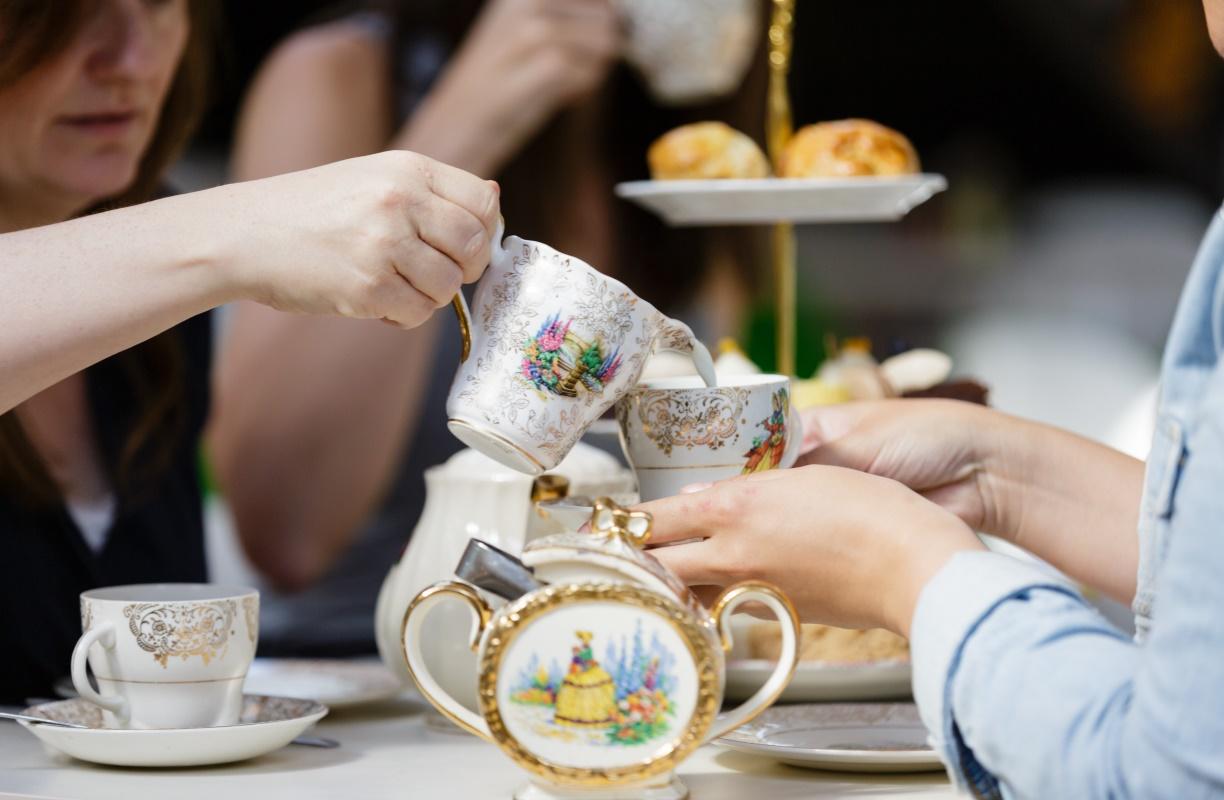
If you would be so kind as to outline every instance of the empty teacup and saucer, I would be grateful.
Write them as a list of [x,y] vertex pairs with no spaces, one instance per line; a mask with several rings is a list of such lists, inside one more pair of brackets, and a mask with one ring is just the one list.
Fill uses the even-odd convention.
[[[25,710],[22,725],[46,744],[74,758],[111,765],[152,767],[191,766],[221,763],[255,757],[284,746],[328,713],[327,707],[315,701],[243,693],[244,682],[255,654],[259,625],[259,595],[254,589],[206,584],[147,584],[94,589],[81,594],[82,634],[74,650],[71,665],[72,682],[79,698],[35,705]],[[73,726],[40,723],[37,718]],[[87,664],[98,687],[90,680]]]

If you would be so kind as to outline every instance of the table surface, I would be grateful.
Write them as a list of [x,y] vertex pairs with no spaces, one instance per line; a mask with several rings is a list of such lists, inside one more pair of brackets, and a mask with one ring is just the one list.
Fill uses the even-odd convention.
[[[136,796],[172,800],[280,800],[404,798],[462,800],[506,800],[525,780],[525,774],[496,748],[453,728],[425,708],[424,702],[410,695],[393,702],[335,711],[317,725],[313,732],[342,742],[335,750],[294,745],[245,763],[190,769],[136,769],[99,766],[77,761],[46,749],[36,738],[16,724],[0,721],[0,796],[101,800],[133,800]],[[945,798],[957,796],[943,774],[877,775],[827,772],[790,767],[755,756],[706,745],[683,764],[679,773],[695,800],[718,800],[865,797]]]

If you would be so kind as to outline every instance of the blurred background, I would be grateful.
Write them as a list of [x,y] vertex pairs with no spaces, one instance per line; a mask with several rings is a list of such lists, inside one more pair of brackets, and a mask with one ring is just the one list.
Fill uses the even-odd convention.
[[[1146,409],[1152,405],[1160,348],[1194,250],[1224,187],[1224,68],[1207,40],[1199,0],[943,0],[937,3],[878,0],[836,5],[798,0],[792,90],[796,124],[852,116],[873,118],[910,136],[927,170],[946,174],[950,189],[897,224],[809,226],[800,230],[801,374],[818,366],[825,334],[870,336],[880,356],[903,344],[941,346],[953,355],[959,374],[972,375],[990,385],[992,404],[1141,452],[1146,448]],[[227,0],[221,88],[197,142],[174,174],[180,188],[194,189],[223,181],[235,114],[250,77],[271,48],[287,34],[336,5],[322,0],[268,0],[255,4]],[[767,265],[761,264],[760,309],[743,324],[751,354],[767,362],[772,351]]]
[[[926,170],[946,175],[949,188],[899,223],[810,226],[799,229],[799,375],[815,372],[830,338],[869,336],[878,358],[908,346],[935,346],[952,355],[959,376],[972,376],[989,387],[992,406],[1072,430],[1144,458],[1150,440],[1160,353],[1183,281],[1224,186],[1224,65],[1209,45],[1199,0],[873,0],[835,4],[798,0],[791,91],[796,125],[847,117],[873,118],[909,136]],[[337,10],[328,0],[265,0],[257,4],[226,0],[220,90],[198,138],[173,175],[179,189],[196,189],[224,182],[237,111],[260,61],[287,35]],[[752,307],[731,327],[753,358],[769,369],[773,356],[770,266],[764,258],[752,278]],[[209,551],[215,579],[261,583],[240,550],[221,505],[210,503]],[[1105,611],[1124,629],[1130,624],[1127,610],[1105,603]],[[644,151],[623,155],[647,177]]]

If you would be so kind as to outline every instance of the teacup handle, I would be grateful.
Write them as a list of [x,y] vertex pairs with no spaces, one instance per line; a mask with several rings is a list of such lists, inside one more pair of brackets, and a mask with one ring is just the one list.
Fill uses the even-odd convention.
[[454,581],[436,583],[421,591],[409,605],[404,617],[401,642],[410,675],[425,698],[446,717],[460,727],[489,742],[494,742],[484,718],[465,707],[439,685],[430,673],[422,649],[422,628],[430,609],[438,603],[451,597],[456,597],[467,603],[473,614],[470,646],[475,651],[492,616],[492,610],[470,585]]
[[663,317],[654,345],[655,350],[666,350],[690,357],[698,373],[707,386],[717,386],[717,381],[712,357],[708,350],[694,335],[690,327],[684,323],[667,317]]
[[761,602],[769,608],[781,624],[782,636],[782,649],[775,669],[763,686],[749,699],[734,709],[719,715],[715,720],[706,738],[706,742],[724,735],[751,720],[774,702],[790,682],[798,662],[799,619],[793,605],[776,587],[764,582],[744,582],[729,587],[720,595],[711,612],[718,629],[724,652],[730,652],[732,644],[730,618],[735,609],[747,602]]
[[[470,355],[472,345],[471,326],[471,311],[463,294],[460,290],[451,301],[458,320],[462,341],[460,359],[461,364],[465,362]],[[490,264],[494,263],[504,251],[502,244],[504,238],[505,228],[504,218],[499,217],[498,224],[490,244]]]
[[804,437],[802,419],[788,391],[788,405],[787,438],[779,468],[785,469],[793,466],[799,457]]
[[74,648],[71,663],[71,676],[74,687],[82,698],[112,713],[123,726],[130,722],[130,708],[126,699],[118,695],[104,695],[94,690],[88,679],[86,668],[89,649],[96,642],[108,650],[113,650],[116,645],[116,633],[114,623],[102,622],[84,633],[80,638]]

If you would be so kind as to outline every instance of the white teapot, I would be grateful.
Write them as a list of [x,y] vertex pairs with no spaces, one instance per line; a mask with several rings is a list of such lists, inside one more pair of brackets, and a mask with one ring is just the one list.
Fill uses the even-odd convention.
[[[457,725],[498,746],[532,776],[529,784],[514,795],[520,800],[639,797],[654,800],[679,800],[689,794],[673,771],[697,747],[740,726],[768,707],[788,684],[797,663],[798,618],[788,599],[769,584],[750,582],[729,587],[708,612],[663,564],[641,549],[649,537],[650,517],[642,512],[629,512],[606,498],[595,501],[590,532],[568,532],[539,539],[526,546],[522,560],[542,586],[494,610],[470,584],[454,581],[435,584],[418,594],[404,615],[402,642],[408,667],[424,697]],[[782,624],[782,655],[771,677],[751,699],[733,710],[719,715],[724,687],[725,653],[731,648],[730,614],[749,601],[764,604]],[[454,598],[462,601],[471,619],[469,646],[477,652],[479,713],[466,707],[441,685],[425,653],[440,642],[424,632],[432,611],[445,609]],[[454,627],[448,635],[463,638]]]
[[[473,450],[464,450],[425,472],[426,503],[407,547],[384,580],[375,609],[375,629],[378,648],[383,661],[407,685],[411,684],[400,641],[404,613],[413,597],[428,585],[449,577],[469,540],[475,537],[517,556],[531,538],[561,529],[537,513],[535,501],[565,494],[569,489],[582,494],[607,494],[626,502],[636,502],[634,477],[615,458],[581,441],[554,472],[535,478],[503,466]],[[451,677],[446,683],[451,692],[475,709],[474,669],[465,644],[442,642],[430,651],[431,669]],[[445,631],[448,624],[465,625],[466,613],[458,607],[436,613],[429,629]]]

